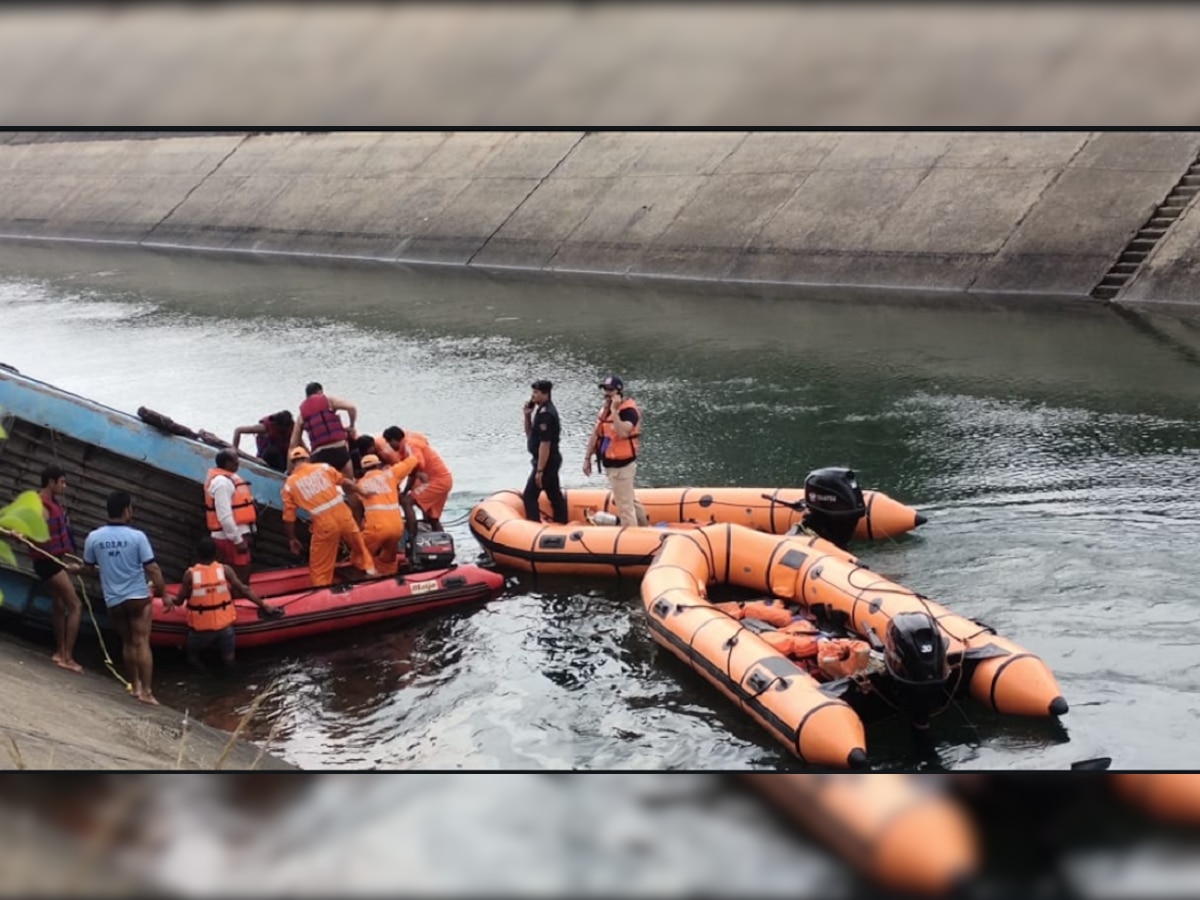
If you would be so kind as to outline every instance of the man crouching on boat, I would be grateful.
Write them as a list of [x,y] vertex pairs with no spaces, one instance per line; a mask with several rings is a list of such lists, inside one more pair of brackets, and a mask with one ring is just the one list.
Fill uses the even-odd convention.
[[217,560],[217,543],[210,537],[204,537],[197,543],[197,563],[183,573],[180,593],[175,598],[168,595],[164,598],[164,610],[169,611],[178,605],[186,607],[188,626],[186,649],[188,662],[201,669],[200,653],[215,644],[226,667],[232,667],[235,657],[235,623],[237,615],[233,597],[243,597],[256,604],[263,618],[278,618],[284,614],[283,609],[266,605],[239,577],[233,567]]
[[361,461],[364,473],[357,483],[365,494],[364,507],[364,540],[378,570],[382,575],[393,575],[398,571],[397,546],[407,531],[409,548],[413,546],[417,532],[415,514],[411,499],[399,496],[399,485],[417,467],[418,459],[412,457],[390,466],[382,466],[379,457],[373,454],[366,454]]
[[360,496],[364,493],[353,480],[346,478],[343,472],[325,463],[311,461],[307,449],[296,447],[289,452],[289,475],[281,490],[284,507],[283,518],[291,552],[299,557],[303,548],[295,533],[295,523],[299,509],[305,510],[311,518],[311,543],[309,553],[309,564],[312,586],[325,587],[333,583],[339,545],[343,538],[351,549],[351,563],[373,578],[377,573],[361,532],[343,494],[343,486]]

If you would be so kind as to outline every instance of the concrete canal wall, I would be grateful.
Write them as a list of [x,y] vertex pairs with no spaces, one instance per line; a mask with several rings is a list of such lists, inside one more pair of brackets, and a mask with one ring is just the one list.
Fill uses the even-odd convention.
[[[250,133],[121,136],[106,132],[98,141],[0,134],[0,234],[117,241],[156,246],[320,254],[422,263],[879,289],[943,290],[978,295],[1032,294],[1087,298],[1198,158],[1200,133],[1056,132],[560,132]],[[1120,299],[1190,302],[1200,294],[1200,220],[1190,200],[1122,285]]]

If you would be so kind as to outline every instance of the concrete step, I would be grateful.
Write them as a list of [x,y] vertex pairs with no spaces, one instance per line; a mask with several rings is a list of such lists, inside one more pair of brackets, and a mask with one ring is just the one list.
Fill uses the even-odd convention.
[[1167,229],[1160,227],[1144,227],[1137,232],[1135,237],[1139,239],[1146,239],[1157,240],[1163,236]]
[[1108,274],[1101,279],[1100,286],[1123,286],[1129,279],[1128,275]]
[[1178,216],[1183,211],[1184,207],[1181,203],[1181,205],[1165,206],[1159,208],[1156,215],[1173,215]]
[[1176,221],[1177,216],[1165,216],[1157,215],[1150,220],[1147,227],[1166,229]]
[[1200,187],[1200,173],[1185,175],[1181,181],[1181,185],[1190,186],[1195,186]]
[[1127,250],[1120,255],[1119,262],[1124,263],[1135,262],[1140,263],[1148,256],[1148,252],[1132,250]]
[[1156,245],[1157,241],[1153,240],[1135,238],[1128,244],[1127,249],[1134,251],[1149,251]]
[[1131,274],[1141,267],[1138,262],[1116,262],[1110,271],[1114,274]]
[[1120,288],[1109,286],[1098,286],[1092,291],[1091,296],[1098,299],[1106,300],[1114,298],[1119,292]]

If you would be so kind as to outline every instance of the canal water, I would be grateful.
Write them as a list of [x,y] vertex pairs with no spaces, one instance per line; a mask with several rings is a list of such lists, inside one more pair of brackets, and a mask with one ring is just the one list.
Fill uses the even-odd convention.
[[[480,551],[464,522],[473,504],[497,489],[522,486],[528,470],[520,412],[534,378],[550,378],[564,423],[564,486],[604,485],[579,468],[602,377],[618,373],[646,413],[639,484],[799,486],[814,467],[848,464],[862,483],[919,507],[930,521],[914,535],[855,548],[871,568],[997,630],[1045,658],[1072,707],[1060,723],[998,717],[968,699],[935,720],[936,764],[952,769],[1061,768],[1078,759],[1106,755],[1123,767],[1193,767],[1200,730],[1200,556],[1195,551],[1200,512],[1196,473],[1200,444],[1200,374],[1190,357],[1103,309],[966,308],[919,300],[902,305],[687,288],[672,282],[617,283],[237,256],[179,255],[70,245],[0,244],[0,359],[36,377],[126,411],[144,405],[223,436],[273,410],[298,407],[308,380],[356,403],[365,433],[394,424],[424,432],[454,470],[455,488],[444,516],[464,561]],[[293,763],[317,769],[797,769],[799,763],[710,686],[650,640],[635,582],[520,577],[501,600],[419,621],[242,654],[232,683],[194,674],[171,652],[156,657],[156,693],[164,702],[220,727],[233,728],[256,696],[268,692],[248,732]],[[879,770],[914,767],[906,729],[894,718],[868,726],[868,751]]]

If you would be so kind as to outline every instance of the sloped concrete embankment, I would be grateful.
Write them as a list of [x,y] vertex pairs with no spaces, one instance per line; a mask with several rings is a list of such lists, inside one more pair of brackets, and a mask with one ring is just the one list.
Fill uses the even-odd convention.
[[230,741],[231,735],[193,720],[184,725],[184,714],[164,706],[150,707],[131,699],[117,681],[105,673],[89,670],[77,675],[59,668],[49,660],[49,650],[0,632],[0,692],[4,712],[0,726],[0,769],[115,770],[214,770],[219,762],[227,770],[270,770],[295,768],[246,741]]
[[[1200,134],[1103,132],[887,133],[358,132],[231,134],[144,139],[0,144],[0,233],[221,250],[326,254],[421,263],[854,288],[952,292],[976,296],[1035,294],[1084,299],[1200,151]],[[1200,274],[1195,251],[1200,219],[1185,213],[1127,290],[1133,299],[1192,301]]]

